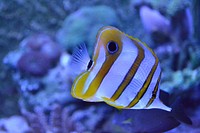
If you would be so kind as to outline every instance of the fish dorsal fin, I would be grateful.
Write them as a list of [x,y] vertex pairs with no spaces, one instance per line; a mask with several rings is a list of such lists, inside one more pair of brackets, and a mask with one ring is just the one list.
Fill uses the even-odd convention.
[[72,55],[71,62],[71,67],[73,70],[75,74],[79,74],[87,70],[88,64],[90,61],[91,60],[86,47],[85,43],[81,43],[83,44],[78,45],[75,49]]
[[153,54],[154,52],[146,43],[141,41],[137,38],[135,38],[127,34],[125,35],[127,36],[132,40],[140,43],[146,47],[146,49],[147,47],[149,51],[150,50]]

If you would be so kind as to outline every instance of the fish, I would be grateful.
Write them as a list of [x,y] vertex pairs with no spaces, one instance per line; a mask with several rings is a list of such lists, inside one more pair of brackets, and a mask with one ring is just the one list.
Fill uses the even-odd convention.
[[[159,60],[157,56],[149,46],[140,40],[126,34],[114,27],[110,26],[105,26],[100,29],[97,34],[96,39],[96,43],[93,54],[91,59],[84,43],[78,46],[74,51],[72,55],[71,67],[74,69],[72,70],[78,73],[78,74],[73,83],[71,91],[71,95],[75,98],[90,102],[104,102],[118,109],[161,109],[172,113],[172,108],[167,106],[160,100],[159,95],[160,88],[159,87],[162,73]],[[188,119],[186,117],[186,123],[190,123]]]

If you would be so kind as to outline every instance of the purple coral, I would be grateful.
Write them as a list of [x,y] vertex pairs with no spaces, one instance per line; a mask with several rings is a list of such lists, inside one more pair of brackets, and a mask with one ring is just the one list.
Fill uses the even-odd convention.
[[58,61],[60,57],[61,53],[61,50],[57,43],[54,42],[48,35],[42,34],[37,34],[39,35],[34,35],[27,38],[22,41],[21,46],[25,49],[25,53],[23,53],[17,64],[18,67],[20,71],[35,76],[43,76],[48,72],[48,68],[49,69],[55,65]]
[[147,6],[141,6],[140,9],[140,14],[141,20],[143,24],[145,29],[149,32],[154,32],[158,31],[161,32],[165,34],[169,34],[170,26],[170,21],[162,15],[156,10],[154,10]]
[[35,76],[43,76],[47,73],[49,68],[50,68],[50,63],[47,57],[42,53],[38,52],[30,51],[31,52],[27,52],[23,54],[19,60],[17,65],[20,71],[25,73],[28,74]]
[[171,19],[171,23],[173,31],[174,36],[176,36],[179,40],[180,41],[185,40],[191,37],[193,33],[193,20],[191,10],[188,8],[181,10],[176,12],[172,17]]
[[29,123],[30,127],[32,130],[32,132],[37,133],[49,132],[58,133],[63,133],[76,132],[76,130],[74,124],[69,115],[68,109],[67,107],[63,108],[60,105],[56,104],[54,105],[52,105],[52,110],[51,108],[49,116],[45,114],[44,109],[43,111],[40,107],[36,107],[34,113],[32,113],[26,110],[27,109],[22,109],[21,111],[22,115],[26,118]]
[[57,62],[61,54],[61,50],[57,43],[54,42],[48,35],[44,34],[37,34],[39,35],[34,35],[27,38],[22,41],[21,46],[25,48],[26,50],[31,51],[37,51],[42,53],[49,59],[51,63],[53,63]]

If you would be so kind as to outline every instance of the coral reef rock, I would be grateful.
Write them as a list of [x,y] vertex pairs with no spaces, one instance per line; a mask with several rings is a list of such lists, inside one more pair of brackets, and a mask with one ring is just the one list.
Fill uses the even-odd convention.
[[17,65],[20,71],[25,73],[28,74],[35,76],[43,76],[47,73],[49,68],[50,68],[50,62],[45,57],[42,53],[38,52],[26,52],[28,53],[24,53],[21,57],[18,62],[18,65]]
[[0,132],[2,133],[6,132],[4,133],[21,133],[30,132],[30,129],[28,124],[24,118],[20,116],[13,116],[9,118],[0,119]]
[[61,54],[61,50],[57,43],[54,42],[48,35],[44,34],[38,34],[26,38],[20,43],[22,54],[17,63],[17,66],[20,71],[33,76],[44,76],[48,71],[51,68],[57,63],[59,59]]
[[71,50],[77,45],[81,44],[82,43],[86,43],[89,47],[89,49],[90,53],[93,48],[93,45],[95,41],[95,37],[97,32],[101,27],[109,25],[117,25],[118,23],[118,19],[115,12],[112,8],[105,6],[95,6],[93,7],[84,7],[73,13],[66,18],[63,24],[61,29],[58,31],[57,36],[58,42],[62,44],[64,47],[66,49],[70,51]]

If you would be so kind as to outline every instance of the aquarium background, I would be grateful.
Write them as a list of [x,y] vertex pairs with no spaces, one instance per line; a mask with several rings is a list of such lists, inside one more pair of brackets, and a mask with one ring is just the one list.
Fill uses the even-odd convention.
[[[151,132],[155,131],[159,132],[176,133],[196,133],[200,132],[200,29],[200,1],[196,0],[170,0],[166,1],[150,0],[115,0],[111,1],[105,0],[33,0],[1,0],[0,3],[0,104],[0,132],[5,133],[71,133],[114,133]],[[122,31],[144,42],[152,48],[159,58],[163,72],[162,75],[160,88],[170,94],[170,102],[172,103],[177,97],[181,97],[184,109],[193,122],[192,125],[182,124],[176,124],[167,128],[151,128],[141,123],[136,126],[134,122],[125,119],[130,112],[124,113],[120,113],[114,108],[104,103],[89,103],[73,98],[70,93],[72,83],[76,76],[71,68],[69,62],[73,51],[80,43],[85,43],[91,55],[94,47],[97,33],[100,28],[109,25],[114,26],[118,28]]]

